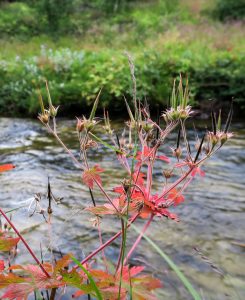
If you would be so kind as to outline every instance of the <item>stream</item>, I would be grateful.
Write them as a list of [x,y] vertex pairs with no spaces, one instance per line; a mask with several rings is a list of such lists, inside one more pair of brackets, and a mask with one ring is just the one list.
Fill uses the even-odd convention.
[[[154,220],[147,234],[180,268],[205,300],[245,299],[245,221],[244,217],[245,209],[245,128],[245,122],[237,122],[231,125],[235,136],[213,157],[203,167],[206,177],[196,177],[185,192],[185,202],[172,210],[181,218],[179,223],[163,218]],[[92,215],[82,210],[92,203],[87,187],[81,182],[81,172],[57,142],[37,120],[0,118],[0,164],[11,163],[17,166],[13,171],[0,174],[0,205],[6,211],[17,208],[11,213],[13,221],[40,258],[40,244],[45,258],[50,258],[49,244],[51,239],[55,257],[59,258],[60,254],[71,252],[80,260],[99,246],[98,233],[90,221]],[[158,291],[159,299],[187,300],[192,299],[183,285],[167,264],[146,241],[142,240],[129,262],[136,265],[145,265],[148,272],[161,279],[164,287]],[[123,178],[124,173],[111,150],[101,146],[90,151],[89,157],[107,171],[101,177],[106,190],[119,185]],[[33,198],[36,193],[46,194],[49,176],[53,195],[63,198],[60,205],[53,204],[52,229],[48,226],[41,214],[35,213],[30,217],[35,208]],[[75,129],[76,121],[60,119],[57,124],[61,138],[74,154],[78,155],[79,146]],[[120,223],[116,218],[109,216],[102,219],[103,242],[118,231]],[[20,243],[17,256],[14,263],[33,263],[30,255]],[[105,252],[115,263],[119,249],[119,240],[114,242]],[[162,162],[157,162],[154,174],[156,188],[162,184]],[[170,155],[170,148],[175,146],[176,137],[174,134],[167,142],[165,154]],[[133,229],[129,231],[129,244],[133,242],[136,234]],[[98,203],[104,203],[102,198],[95,188],[95,198]],[[203,259],[193,247],[198,248],[209,260]],[[47,201],[43,195],[40,205],[46,209]],[[115,122],[115,129],[120,131],[123,123]],[[136,224],[140,229],[146,220],[137,220]],[[210,264],[217,266],[226,276],[220,274]],[[61,299],[72,299],[69,295]],[[193,135],[191,129],[188,134]]]

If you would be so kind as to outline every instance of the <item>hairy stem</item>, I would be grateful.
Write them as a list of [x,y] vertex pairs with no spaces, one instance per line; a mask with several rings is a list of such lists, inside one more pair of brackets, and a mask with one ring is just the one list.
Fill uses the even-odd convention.
[[123,264],[125,265],[129,259],[129,258],[132,254],[137,246],[141,240],[147,229],[151,223],[153,219],[154,215],[152,213],[149,219],[142,230],[135,242],[128,253],[126,258],[125,259]]
[[193,171],[194,167],[192,167],[192,169],[191,167],[189,171],[188,171],[176,181],[167,189],[158,197],[156,201],[160,200],[162,198],[167,194],[180,183],[187,178],[189,174]]

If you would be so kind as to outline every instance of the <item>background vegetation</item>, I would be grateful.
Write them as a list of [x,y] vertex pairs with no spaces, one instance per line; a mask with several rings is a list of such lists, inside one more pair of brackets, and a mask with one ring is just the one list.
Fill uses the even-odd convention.
[[159,105],[162,110],[167,103],[173,78],[180,73],[190,78],[193,100],[196,106],[210,106],[210,99],[214,99],[217,105],[235,98],[240,111],[245,110],[245,51],[244,26],[245,6],[243,0],[218,0],[214,1],[194,0],[97,0],[93,1],[83,0],[28,0],[24,1],[0,1],[0,115],[35,115],[38,109],[37,88],[44,88],[44,78],[48,79],[54,103],[61,104],[61,110],[83,110],[90,105],[99,89],[103,87],[101,106],[110,106],[110,110],[120,110],[124,95],[130,97],[130,78],[127,61],[123,51],[129,51],[135,59],[137,81],[139,94],[154,106]]

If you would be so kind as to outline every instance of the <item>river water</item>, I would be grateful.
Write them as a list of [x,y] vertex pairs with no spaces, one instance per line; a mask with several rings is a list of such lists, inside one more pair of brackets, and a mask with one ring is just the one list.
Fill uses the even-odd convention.
[[[245,205],[245,171],[244,167],[245,159],[245,123],[234,123],[232,129],[235,135],[216,156],[208,161],[204,168],[207,175],[203,178],[195,179],[185,193],[185,203],[174,210],[182,220],[178,223],[170,220],[162,219],[154,221],[148,234],[174,261],[186,275],[205,300],[245,299],[245,223],[244,219]],[[21,231],[34,250],[40,255],[40,243],[42,244],[43,254],[47,259],[51,253],[47,249],[51,239],[53,249],[63,253],[72,252],[79,260],[99,246],[97,229],[93,228],[90,221],[91,216],[82,209],[91,204],[88,190],[81,182],[81,173],[54,138],[48,134],[41,124],[34,120],[0,118],[0,164],[11,163],[17,165],[13,171],[0,174],[0,205],[6,211],[16,208],[21,208],[12,212],[12,220]],[[145,264],[148,271],[161,279],[164,286],[158,293],[160,299],[192,299],[166,262],[143,240],[131,260],[133,264]],[[123,175],[119,165],[110,150],[99,148],[90,152],[90,157],[108,171],[102,177],[105,188],[109,190],[120,183]],[[30,202],[36,193],[46,194],[48,175],[51,182],[52,190],[55,196],[63,197],[62,203],[58,205],[53,204],[52,229],[49,228],[40,214],[35,214],[31,217],[27,216],[35,209],[33,204],[28,212]],[[60,120],[58,126],[60,135],[63,140],[77,156],[78,146],[75,129],[75,121],[67,120]],[[104,241],[118,231],[120,222],[112,217],[102,219],[102,229]],[[21,244],[18,255],[14,262],[27,262],[33,261]],[[114,242],[106,251],[111,260],[115,260],[118,252],[118,242]],[[161,168],[159,163],[156,167],[155,181],[161,184]],[[214,264],[226,275],[222,276],[210,266],[210,262]],[[209,262],[194,250],[196,246],[208,258]],[[47,208],[47,201],[43,198],[40,203],[42,207]],[[131,229],[129,243],[137,235]],[[174,146],[175,136],[169,140],[169,146]],[[102,200],[99,194],[95,193],[95,198],[98,203]],[[145,222],[141,220],[136,223],[140,228]],[[116,123],[115,127],[119,130],[123,124]],[[170,152],[168,145],[165,154]],[[67,297],[61,299],[71,299]]]

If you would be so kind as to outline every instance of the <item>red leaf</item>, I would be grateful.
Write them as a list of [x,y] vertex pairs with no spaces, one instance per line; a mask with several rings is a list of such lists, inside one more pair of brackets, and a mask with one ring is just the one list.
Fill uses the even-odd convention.
[[[137,152],[136,160],[141,161],[146,159],[147,158],[154,158],[155,149],[153,148],[147,147],[149,146],[144,146],[143,148],[143,152]],[[170,161],[171,160],[167,157],[163,155],[159,155],[161,156],[155,156],[156,159],[159,159],[167,162],[168,164]]]
[[94,214],[97,215],[106,215],[115,214],[115,212],[116,212],[114,208],[112,209],[105,207],[105,205],[102,206],[90,207],[89,207],[85,209],[85,210],[89,211]]
[[111,204],[105,204],[101,206],[91,207],[86,208],[85,210],[87,210],[96,215],[111,215],[118,214],[118,212],[121,212],[125,206],[125,202],[119,198],[117,198],[112,201],[113,205]]
[[4,165],[0,165],[0,172],[3,172],[11,170],[16,167],[12,164],[6,164]]
[[34,289],[30,284],[24,283],[20,283],[22,284],[13,284],[9,285],[5,293],[2,297],[2,299],[17,300],[26,300],[28,299],[28,295],[34,291]]
[[5,264],[3,260],[0,260],[0,271],[1,273],[4,269],[5,268]]
[[60,271],[64,268],[68,266],[72,260],[71,259],[71,254],[68,254],[64,255],[61,259],[57,261],[55,266],[54,269],[54,273],[56,273]]
[[173,189],[169,192],[167,196],[167,200],[169,200],[173,202],[174,204],[174,206],[176,206],[183,202],[184,200],[184,196],[181,194],[180,194],[178,190],[174,188],[175,189]]
[[[160,281],[150,276],[136,276],[143,271],[144,267],[140,266],[129,268],[129,266],[124,266],[122,272],[122,278],[120,269],[115,275],[101,270],[91,269],[88,270],[93,277],[102,295],[103,299],[118,300],[118,295],[120,282],[121,280],[121,295],[120,299],[124,299],[125,300],[129,293],[132,293],[133,299],[136,300],[154,300],[157,298],[150,292],[157,288],[162,287]],[[80,291],[78,291],[73,294],[73,298],[75,298],[89,293],[87,289],[82,285]],[[80,287],[77,285],[78,289]]]
[[191,173],[191,176],[194,177],[198,174],[203,177],[204,175],[205,177],[205,172],[200,169],[200,167],[196,167]]
[[135,183],[136,184],[137,184],[142,187],[144,184],[145,178],[145,174],[141,172],[137,172],[137,170],[133,175],[133,179]]
[[125,194],[125,188],[124,190],[123,186],[118,186],[113,188],[113,192],[121,194]]
[[9,286],[9,285],[18,283],[22,283],[26,280],[25,279],[18,276],[12,273],[8,273],[7,275],[0,274],[0,288],[4,288]]
[[97,165],[94,166],[94,167],[84,171],[82,177],[83,182],[90,188],[93,189],[94,181],[97,181],[100,185],[102,184],[100,175],[98,174],[100,173],[104,171],[104,170]]
[[16,246],[20,239],[18,238],[14,238],[3,235],[3,236],[0,237],[0,251],[6,252],[4,251],[9,251],[14,247]]

